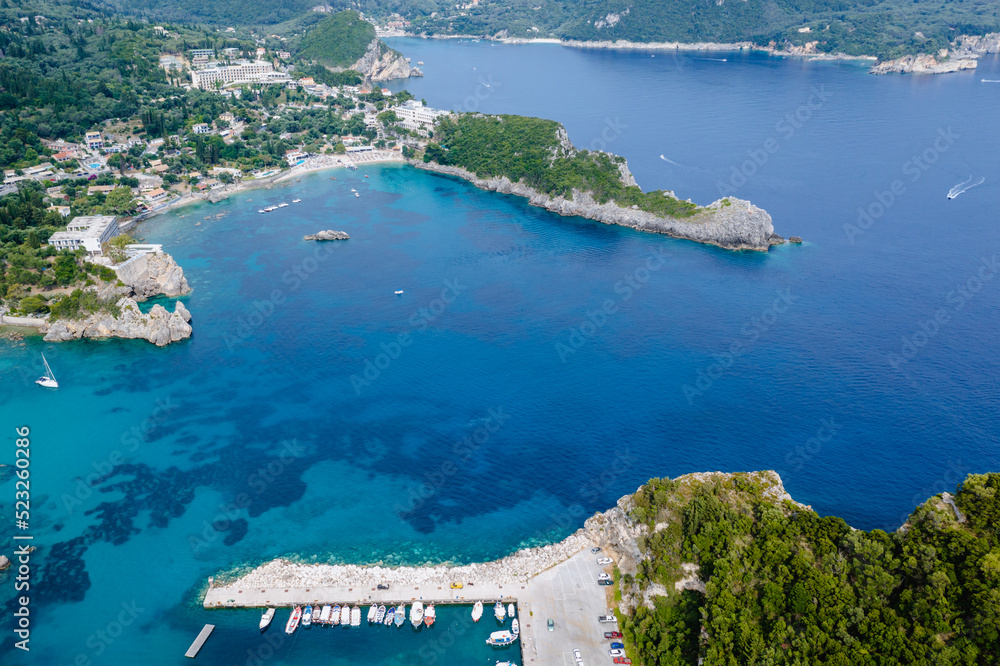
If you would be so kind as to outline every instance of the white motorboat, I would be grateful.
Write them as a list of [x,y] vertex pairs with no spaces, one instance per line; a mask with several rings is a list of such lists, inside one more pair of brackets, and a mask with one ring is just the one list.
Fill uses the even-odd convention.
[[402,290],[397,290],[393,293],[396,295],[401,295],[405,292]]
[[387,610],[384,621],[385,626],[391,626],[394,621],[396,612],[396,608],[390,606]]
[[58,388],[58,384],[51,369],[48,364],[43,353],[42,355],[42,359],[46,370],[46,374],[36,380],[36,384],[48,388]]
[[356,192],[355,193],[355,197],[360,197],[360,194]]
[[331,625],[339,625],[341,621],[341,607],[335,604],[333,607],[330,622]]
[[372,624],[376,619],[377,611],[378,613],[378,608],[376,605],[372,605],[369,609],[367,616],[367,621]]
[[268,212],[263,209],[258,209],[258,213],[265,213]]
[[506,616],[506,612],[504,607],[501,601],[497,601],[494,607],[494,613],[495,617],[498,622],[503,622]]
[[267,608],[265,612],[261,616],[259,627],[262,634],[268,627],[272,621],[275,613],[275,608]]
[[483,604],[481,601],[477,601],[474,605],[472,612],[472,618],[474,622],[478,622],[481,618],[483,613]]
[[288,203],[284,202],[281,203],[276,206],[279,208],[288,207],[289,205]]
[[405,622],[406,616],[406,604],[402,604],[397,608],[395,617],[394,622],[397,627],[401,626]]
[[515,607],[514,603],[509,603],[507,609],[507,613],[509,617],[514,618],[515,616]]
[[511,630],[512,634],[516,637],[519,635],[519,623],[516,618],[512,619],[512,623]]
[[344,626],[349,626],[351,622],[351,610],[349,605],[345,604],[341,610],[341,617],[340,624]]
[[417,628],[421,625],[424,615],[424,610],[422,602],[416,600],[412,605],[410,612],[410,620],[412,625]]
[[323,606],[318,620],[319,624],[327,625],[331,623],[332,607],[328,604]]
[[383,624],[386,612],[386,607],[383,605],[378,605],[377,612],[375,618],[375,624]]
[[351,609],[351,620],[350,624],[352,627],[356,627],[360,626],[361,622],[361,609],[356,606]]
[[517,640],[517,636],[506,630],[502,630],[500,631],[492,632],[486,642],[489,645],[498,646],[509,645]]
[[312,606],[306,606],[302,615],[302,626],[307,627],[311,626],[312,622],[312,615],[313,613]]
[[350,191],[352,192],[356,192],[358,191],[354,188],[351,188]]
[[297,198],[292,200],[292,203],[298,203],[302,201],[302,200]]

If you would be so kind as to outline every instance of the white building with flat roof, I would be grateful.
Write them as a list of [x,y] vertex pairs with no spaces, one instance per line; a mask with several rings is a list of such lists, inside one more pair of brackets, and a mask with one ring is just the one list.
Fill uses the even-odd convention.
[[439,110],[424,106],[421,102],[414,100],[410,100],[392,109],[400,120],[400,125],[406,129],[417,130],[429,125],[433,125],[437,118],[448,113],[447,111]]
[[59,250],[67,250],[74,251],[81,248],[85,249],[91,256],[102,255],[102,245],[120,233],[116,216],[94,215],[77,217],[67,225],[67,230],[54,233],[49,239],[48,244]]
[[211,89],[233,83],[269,82],[267,78],[278,75],[282,83],[288,78],[287,74],[274,72],[273,66],[270,62],[262,61],[248,62],[244,61],[233,65],[212,67],[191,72],[192,87],[203,89]]

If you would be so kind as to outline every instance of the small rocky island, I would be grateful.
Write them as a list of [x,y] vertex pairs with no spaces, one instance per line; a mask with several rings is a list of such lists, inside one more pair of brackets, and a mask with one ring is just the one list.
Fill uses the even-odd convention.
[[488,116],[476,113],[462,113],[439,118],[434,131],[435,142],[428,144],[421,160],[411,158],[410,163],[419,168],[462,178],[483,189],[525,197],[533,205],[567,216],[575,215],[608,224],[615,224],[736,250],[767,251],[772,245],[784,243],[785,239],[774,233],[771,217],[763,210],[744,200],[728,196],[703,207],[678,198],[672,192],[662,190],[645,192],[638,186],[623,157],[600,151],[580,150],[574,147],[562,125],[550,120],[506,115]]
[[313,234],[304,236],[302,240],[309,241],[322,241],[343,240],[347,240],[351,237],[344,231],[324,230]]

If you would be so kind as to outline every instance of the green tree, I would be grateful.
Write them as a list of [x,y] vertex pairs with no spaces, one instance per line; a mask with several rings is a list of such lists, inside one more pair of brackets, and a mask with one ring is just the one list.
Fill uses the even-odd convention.
[[136,201],[129,187],[115,187],[106,197],[105,202],[103,207],[105,212],[111,214],[126,214],[134,211],[136,207]]

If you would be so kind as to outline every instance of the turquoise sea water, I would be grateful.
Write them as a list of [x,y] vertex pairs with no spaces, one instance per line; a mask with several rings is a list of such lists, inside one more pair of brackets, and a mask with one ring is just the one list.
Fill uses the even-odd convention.
[[[779,469],[794,497],[861,527],[894,529],[921,498],[953,487],[964,473],[997,468],[998,288],[990,261],[997,248],[997,132],[992,119],[1000,87],[978,82],[999,68],[991,58],[972,75],[875,78],[850,63],[809,63],[729,54],[725,63],[703,58],[404,40],[393,45],[426,65],[428,76],[405,85],[433,105],[463,109],[470,94],[482,110],[542,115],[564,121],[574,142],[624,154],[643,187],[664,187],[703,203],[719,197],[719,181],[771,212],[778,233],[804,236],[807,244],[747,255],[545,213],[516,198],[482,192],[462,182],[397,165],[315,173],[283,186],[183,209],[144,223],[140,234],[174,254],[190,281],[194,338],[162,349],[135,340],[48,345],[35,338],[0,348],[0,399],[7,444],[0,460],[13,463],[14,425],[32,428],[32,653],[21,654],[5,630],[3,664],[177,663],[203,623],[219,626],[199,659],[211,664],[294,663],[313,657],[332,663],[495,663],[462,609],[443,609],[430,632],[312,629],[260,657],[255,612],[204,612],[197,603],[206,578],[220,570],[294,553],[306,561],[398,562],[469,561],[502,556],[519,546],[559,538],[652,476],[708,470]],[[35,387],[43,350],[61,382],[58,392]],[[347,230],[352,240],[318,245],[300,238],[324,228]],[[768,156],[741,185],[730,175],[762,150]],[[950,201],[944,194],[972,174],[987,181]],[[303,201],[265,216],[257,208],[296,198]],[[11,573],[0,575],[0,600],[14,596]],[[792,135],[778,122],[809,108]],[[0,483],[8,516],[15,485]],[[877,211],[898,179],[905,190]],[[859,206],[874,216],[857,234]],[[546,58],[545,73],[529,67]]]

